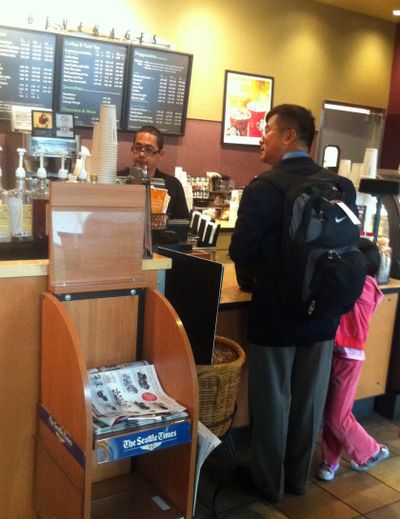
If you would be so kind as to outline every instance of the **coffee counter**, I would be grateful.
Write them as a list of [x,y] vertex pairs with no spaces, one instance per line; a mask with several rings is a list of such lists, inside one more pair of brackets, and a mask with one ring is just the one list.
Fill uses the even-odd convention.
[[[384,394],[386,389],[386,384],[392,347],[399,348],[398,344],[392,344],[395,324],[398,314],[398,303],[400,288],[400,280],[391,279],[389,283],[380,287],[384,294],[384,298],[372,317],[368,339],[365,347],[367,360],[365,362],[355,398],[361,399]],[[237,286],[234,264],[224,264],[224,275],[221,294],[220,307],[217,325],[217,333],[237,341],[246,350],[246,332],[251,298],[251,294],[243,291]],[[248,425],[247,392],[247,368],[245,363],[243,371],[234,426],[238,427]]]
[[[34,435],[36,430],[39,389],[41,293],[47,290],[48,260],[0,261],[0,305],[2,320],[0,335],[0,404],[2,412],[2,422],[0,440],[3,447],[0,474],[0,505],[3,517],[31,519],[35,517],[32,506],[32,491],[34,448]],[[400,287],[400,281],[393,280],[382,288],[386,296],[374,315],[366,348],[367,358],[356,397],[361,398],[383,394],[385,389]],[[217,333],[237,341],[246,349],[246,331],[251,295],[240,290],[237,285],[233,264],[225,264],[225,268],[217,327]],[[247,371],[244,367],[234,427],[248,425],[247,396]],[[170,268],[171,259],[154,255],[154,259],[142,261],[150,285],[156,288],[158,271]]]
[[[0,278],[20,277],[24,277],[47,276],[48,268],[48,259],[39,259],[37,260],[24,260],[0,261]],[[142,265],[143,270],[148,272],[171,268],[171,259],[160,255],[155,254],[153,258],[143,260]]]

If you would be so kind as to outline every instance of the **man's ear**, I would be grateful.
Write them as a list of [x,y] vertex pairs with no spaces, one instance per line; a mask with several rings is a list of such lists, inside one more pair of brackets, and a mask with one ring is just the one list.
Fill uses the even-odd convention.
[[295,129],[293,128],[289,128],[284,132],[283,139],[284,143],[287,145],[295,143],[297,140],[297,133]]
[[163,149],[161,149],[159,155],[161,159],[165,154],[165,150]]

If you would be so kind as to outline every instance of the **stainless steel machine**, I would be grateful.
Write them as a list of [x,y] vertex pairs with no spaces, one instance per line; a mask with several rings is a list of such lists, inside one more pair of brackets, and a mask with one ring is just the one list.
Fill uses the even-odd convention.
[[35,177],[39,164],[39,151],[41,150],[44,154],[44,165],[50,179],[57,178],[57,173],[61,166],[61,157],[65,155],[65,168],[72,173],[78,156],[79,148],[79,135],[73,139],[33,136],[27,132],[11,132],[6,135],[5,150],[5,167],[3,173],[3,184],[6,189],[12,189],[15,185],[15,172],[18,162],[17,148],[23,148],[27,150],[24,159],[24,166],[28,177]]

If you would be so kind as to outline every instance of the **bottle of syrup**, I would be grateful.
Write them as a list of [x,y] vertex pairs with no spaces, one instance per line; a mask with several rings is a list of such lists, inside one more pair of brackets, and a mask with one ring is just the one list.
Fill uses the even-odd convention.
[[[8,192],[3,188],[2,179],[2,170],[0,166],[0,242],[10,242],[11,240],[9,227],[8,208]],[[2,147],[0,145],[0,151],[2,151]]]
[[38,150],[40,163],[37,173],[37,185],[35,189],[33,189],[31,194],[32,198],[32,234],[34,240],[45,240],[47,233],[46,229],[47,213],[47,206],[49,199],[49,192],[47,182],[47,172],[44,166],[44,155],[42,150]]
[[31,193],[26,187],[26,173],[23,164],[23,158],[26,151],[24,148],[18,148],[17,151],[19,155],[19,164],[16,170],[16,187],[8,192],[8,208],[9,224],[11,239],[13,241],[23,241],[32,239],[32,204]]
[[65,167],[65,153],[64,153],[62,154],[61,155],[61,166],[58,171],[58,175],[57,176],[59,181],[63,182],[67,182],[68,180],[68,171]]

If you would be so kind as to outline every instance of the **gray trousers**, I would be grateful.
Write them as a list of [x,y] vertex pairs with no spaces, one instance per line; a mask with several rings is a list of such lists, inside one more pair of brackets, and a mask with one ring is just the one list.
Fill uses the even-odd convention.
[[333,341],[324,341],[305,347],[274,348],[248,344],[249,405],[252,430],[251,472],[255,483],[263,492],[272,497],[279,498],[283,496],[285,485],[300,492],[304,491],[307,483],[316,440],[321,424],[330,375],[333,346]]

